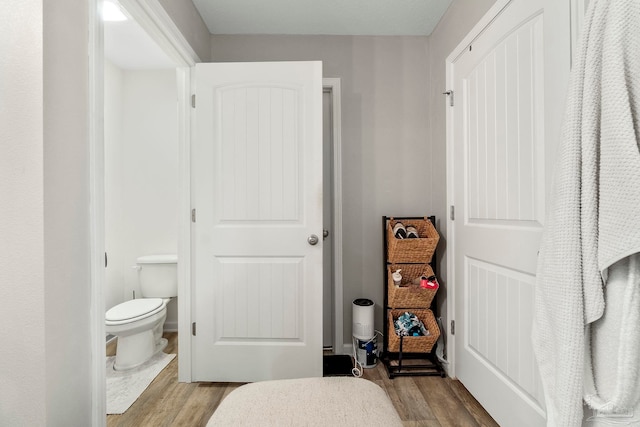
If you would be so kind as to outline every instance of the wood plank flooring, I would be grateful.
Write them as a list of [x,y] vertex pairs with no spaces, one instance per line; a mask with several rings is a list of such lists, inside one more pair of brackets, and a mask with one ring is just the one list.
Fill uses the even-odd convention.
[[[461,427],[498,426],[495,422],[470,394],[459,381],[437,377],[397,377],[392,380],[387,377],[386,368],[379,362],[375,368],[365,369],[363,378],[374,382],[387,392],[405,427]],[[177,378],[177,357],[164,369],[135,403],[123,415],[107,415],[107,427],[143,427],[148,426],[197,427],[204,426],[221,401],[233,390],[241,385],[240,383],[178,383]],[[165,333],[165,337],[169,340],[165,353],[177,353],[177,333]],[[115,345],[108,345],[107,355],[115,355]]]

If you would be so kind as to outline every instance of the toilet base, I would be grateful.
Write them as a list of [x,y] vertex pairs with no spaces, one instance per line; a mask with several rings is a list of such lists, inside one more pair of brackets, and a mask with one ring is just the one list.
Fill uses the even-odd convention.
[[166,348],[168,344],[168,340],[164,338],[161,338],[159,343],[157,343],[155,353],[154,351],[154,355],[162,351]]
[[119,336],[117,344],[116,357],[114,365],[114,370],[121,371],[133,369],[141,365],[147,361],[152,357],[166,348],[168,343],[167,339],[161,337],[157,342],[152,329],[141,333],[128,336]]

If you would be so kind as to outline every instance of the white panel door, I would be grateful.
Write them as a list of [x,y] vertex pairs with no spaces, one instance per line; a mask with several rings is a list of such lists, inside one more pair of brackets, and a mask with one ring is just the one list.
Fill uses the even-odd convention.
[[563,109],[563,90],[556,90],[567,83],[570,54],[569,14],[568,1],[548,0],[512,0],[479,34],[463,53],[454,60],[452,69],[455,104],[449,113],[453,115],[453,135],[454,201],[457,216],[453,222],[455,279],[455,373],[460,380],[501,426],[545,426],[544,400],[531,343],[535,278],[538,247],[544,220],[544,205],[551,167],[550,157],[558,140]]
[[[270,63],[213,63],[196,65],[195,73],[197,102],[193,158],[194,206],[198,215],[194,224],[195,276],[193,302],[196,333],[192,340],[193,381],[222,381],[243,382],[322,375],[322,67],[321,62],[276,62]],[[318,236],[318,243],[312,246],[307,239],[312,235]]]

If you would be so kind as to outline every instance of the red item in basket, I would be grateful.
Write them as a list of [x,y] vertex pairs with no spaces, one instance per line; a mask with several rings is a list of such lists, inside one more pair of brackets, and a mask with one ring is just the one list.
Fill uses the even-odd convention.
[[420,285],[421,288],[428,289],[438,289],[439,287],[436,276],[431,276],[429,277],[421,280]]

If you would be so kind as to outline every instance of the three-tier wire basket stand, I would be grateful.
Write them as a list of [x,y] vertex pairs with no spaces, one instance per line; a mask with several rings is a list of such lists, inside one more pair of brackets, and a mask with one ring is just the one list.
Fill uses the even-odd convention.
[[[435,251],[439,238],[435,227],[436,221],[435,216],[417,217],[394,217],[382,216],[384,248],[384,335],[381,359],[387,370],[389,378],[400,376],[446,376],[443,368],[436,355],[437,342],[440,335],[440,330],[436,318],[437,308],[435,297],[437,290],[420,288],[413,283],[419,277],[436,275]],[[397,336],[394,327],[394,321],[405,312],[415,314],[423,323],[429,334],[425,336]],[[406,226],[411,225],[417,229],[419,238],[405,239],[397,239],[393,232],[393,226],[400,221]],[[402,270],[402,287],[396,287],[391,274],[398,269]]]

